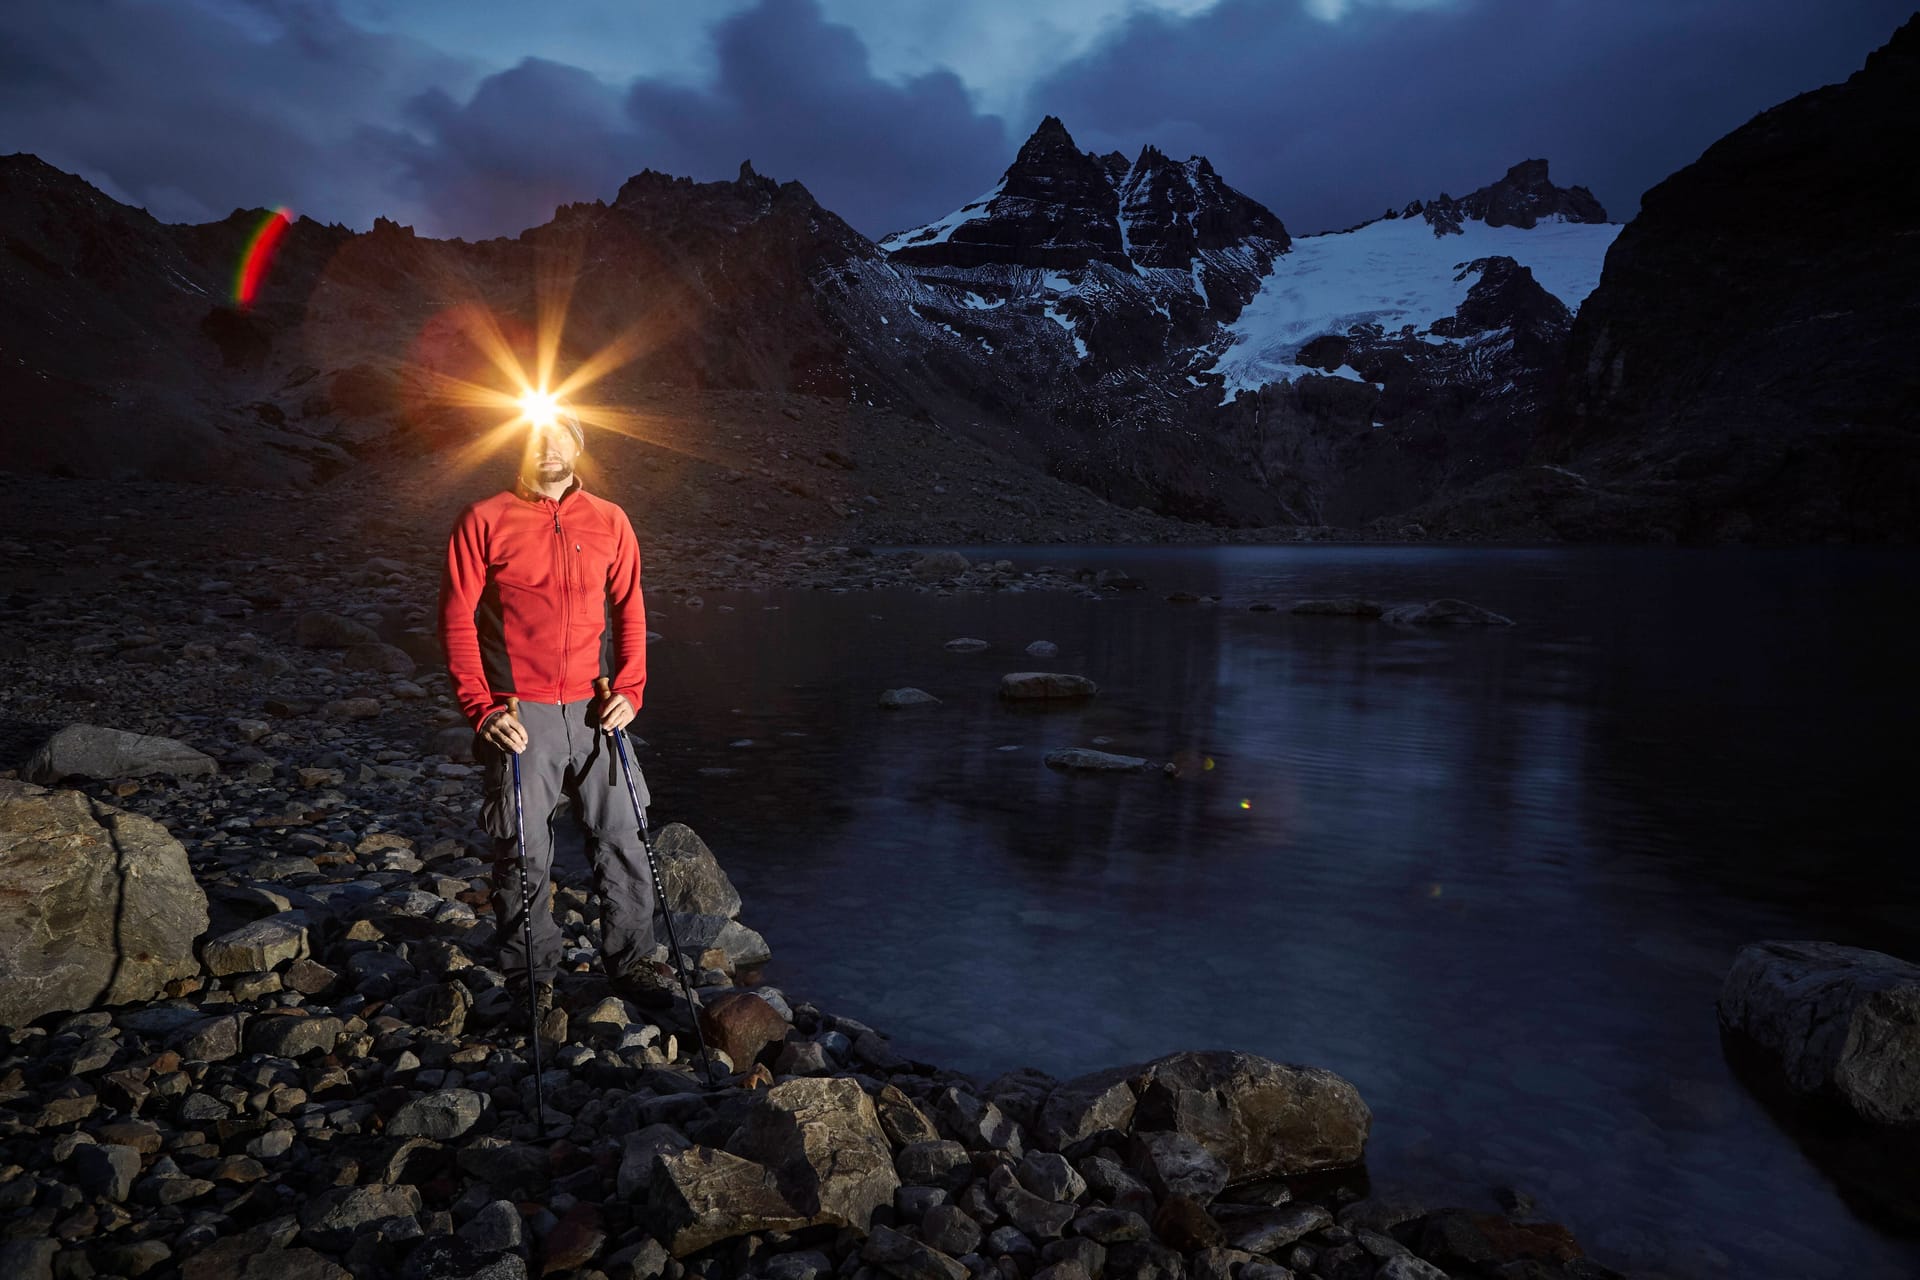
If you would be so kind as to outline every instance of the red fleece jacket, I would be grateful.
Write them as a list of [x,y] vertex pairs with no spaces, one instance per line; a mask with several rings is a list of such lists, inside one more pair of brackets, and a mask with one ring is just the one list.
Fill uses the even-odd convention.
[[475,731],[510,693],[525,701],[569,702],[594,695],[593,679],[604,674],[638,711],[645,682],[646,630],[639,547],[630,521],[623,507],[585,492],[577,479],[557,502],[523,484],[469,505],[459,516],[450,538],[440,597],[439,624],[456,698]]

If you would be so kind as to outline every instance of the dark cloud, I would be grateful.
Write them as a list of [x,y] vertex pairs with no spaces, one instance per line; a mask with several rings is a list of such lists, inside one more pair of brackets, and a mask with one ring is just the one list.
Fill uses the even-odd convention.
[[286,204],[317,217],[363,223],[390,198],[395,175],[369,166],[353,145],[357,118],[396,113],[428,83],[462,86],[473,78],[469,68],[409,39],[368,34],[338,20],[326,5],[261,0],[230,13],[211,3],[150,4],[94,0],[27,0],[10,6],[4,69],[0,69],[0,149],[30,151],[169,221],[198,221],[221,217],[235,208]]
[[1797,0],[1608,0],[1487,0],[1413,11],[1359,4],[1329,24],[1292,5],[1229,0],[1186,21],[1142,13],[1087,55],[1036,86],[1028,100],[1035,113],[1059,114],[1083,149],[1135,151],[1148,141],[1177,156],[1206,153],[1227,181],[1271,207],[1294,234],[1340,228],[1443,191],[1458,195],[1495,179],[1520,159],[1545,156],[1559,185],[1586,185],[1619,222],[1634,215],[1643,192],[1761,110],[1822,84],[1843,80],[1909,16],[1911,1],[1857,0],[1845,5],[1809,5]]
[[333,0],[13,0],[0,57],[0,150],[26,149],[172,221],[218,218],[234,208],[278,204],[361,228],[382,213],[435,235],[514,235],[567,201],[606,198],[642,167],[707,179],[732,177],[743,158],[771,177],[802,180],[822,202],[874,238],[940,216],[989,187],[1043,113],[1060,114],[1084,148],[1207,153],[1227,180],[1270,205],[1296,233],[1347,225],[1413,198],[1485,184],[1521,158],[1548,156],[1557,182],[1589,186],[1617,219],[1631,217],[1641,192],[1756,112],[1809,88],[1844,78],[1905,18],[1905,5],[1878,0],[1819,7],[1796,0],[1470,0],[1428,9],[1362,0],[1328,23],[1291,0],[1230,0],[1189,20],[1141,11],[1029,93],[1024,117],[1009,123],[975,108],[962,81],[944,69],[897,81],[877,74],[858,30],[826,20],[818,0],[766,0],[722,18],[711,29],[711,74],[695,85],[645,78],[617,84],[561,61],[528,57],[492,74],[420,37],[372,33],[343,18]]
[[400,131],[383,132],[384,152],[404,165],[418,198],[431,203],[433,228],[464,235],[509,233],[546,219],[561,201],[612,197],[621,182],[644,167],[709,180],[734,177],[742,159],[779,180],[799,178],[821,202],[872,237],[937,216],[976,194],[983,174],[1004,166],[1006,141],[999,117],[976,114],[959,80],[949,72],[929,73],[896,85],[873,75],[865,47],[851,28],[826,22],[815,0],[764,0],[758,6],[725,19],[713,31],[718,70],[711,85],[691,88],[642,79],[620,92],[576,69],[533,60],[487,79],[464,105],[440,93],[424,95],[409,111],[424,140]]

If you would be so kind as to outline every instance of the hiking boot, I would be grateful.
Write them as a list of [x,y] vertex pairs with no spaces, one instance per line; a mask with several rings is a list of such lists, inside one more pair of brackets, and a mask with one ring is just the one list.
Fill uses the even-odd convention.
[[650,959],[634,963],[613,979],[612,985],[616,994],[642,1008],[658,1009],[670,1006],[677,992],[677,977],[672,967],[664,962]]

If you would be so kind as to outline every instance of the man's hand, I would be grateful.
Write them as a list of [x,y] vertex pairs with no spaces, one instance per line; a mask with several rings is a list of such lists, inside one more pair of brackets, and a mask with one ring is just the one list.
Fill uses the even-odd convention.
[[529,740],[525,727],[512,711],[503,710],[493,714],[482,726],[481,736],[496,747],[518,753],[525,749]]
[[627,699],[621,694],[610,694],[602,699],[598,708],[598,719],[602,732],[611,733],[616,729],[622,728],[634,719],[635,711]]

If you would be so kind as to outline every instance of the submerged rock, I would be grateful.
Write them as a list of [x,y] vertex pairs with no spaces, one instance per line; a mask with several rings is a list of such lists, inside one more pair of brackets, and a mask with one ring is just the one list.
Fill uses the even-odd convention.
[[1863,1120],[1880,1125],[1920,1124],[1920,967],[1881,952],[1820,941],[1766,941],[1742,947],[1728,972],[1718,1002],[1719,1023],[1726,1031],[1743,1035],[1773,1059],[1791,1088],[1800,1094],[1836,1096]]

